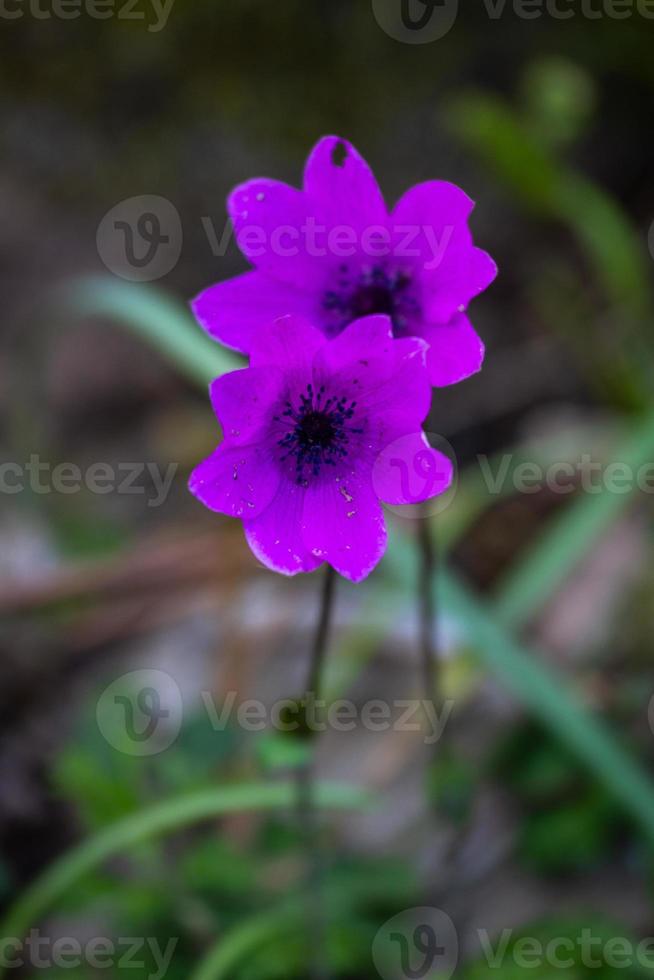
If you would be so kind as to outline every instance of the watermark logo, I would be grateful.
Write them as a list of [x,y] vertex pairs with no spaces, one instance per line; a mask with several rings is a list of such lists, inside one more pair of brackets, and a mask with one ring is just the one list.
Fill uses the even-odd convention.
[[[622,20],[637,17],[648,20],[654,19],[654,0],[483,0],[482,7],[490,21],[498,21],[505,16],[513,16],[519,20],[532,21],[544,18],[561,21],[579,18],[590,21],[603,19]],[[412,44],[428,43],[445,37],[453,27],[458,14],[458,0],[372,0],[373,12],[380,27],[395,40]]]
[[[388,445],[376,459],[372,474],[373,486],[376,494],[383,501],[393,500],[384,507],[399,516],[410,519],[423,519],[444,511],[455,497],[458,483],[458,470],[455,451],[451,445],[442,435],[426,432],[424,442],[411,434],[400,437]],[[449,469],[445,460],[440,461],[431,450],[433,448],[446,457],[452,465],[452,478],[448,485]]]
[[109,210],[102,219],[97,230],[96,243],[99,256],[110,271],[124,279],[143,282],[162,278],[174,268],[180,257],[183,239],[182,225],[179,213],[171,202],[159,195],[139,195],[120,202]]
[[459,0],[372,0],[373,13],[379,25],[389,36],[398,41],[411,44],[423,44],[433,42],[446,36],[453,27],[458,14]]
[[458,960],[458,936],[452,919],[441,909],[430,907],[418,907],[403,911],[387,921],[377,933],[373,942],[372,953],[373,962],[381,980],[423,980],[436,976],[441,980],[448,980],[454,973]]
[[164,671],[152,669],[141,669],[126,673],[110,684],[103,692],[97,704],[96,717],[99,730],[110,745],[124,754],[135,756],[150,756],[164,751],[175,741],[181,728],[183,712],[181,692],[175,680]]
[[648,712],[647,712],[649,727],[654,735],[654,695],[652,695],[648,705]]

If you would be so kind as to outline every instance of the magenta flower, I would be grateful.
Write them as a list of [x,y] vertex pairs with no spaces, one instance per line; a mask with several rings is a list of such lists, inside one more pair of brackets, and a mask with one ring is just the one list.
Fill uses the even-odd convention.
[[210,395],[225,438],[214,453],[194,470],[189,488],[209,509],[242,519],[247,540],[254,554],[271,569],[289,575],[311,571],[325,561],[344,576],[356,582],[367,576],[382,557],[386,544],[386,528],[380,500],[394,504],[415,503],[447,490],[453,470],[447,458],[429,446],[420,427],[430,408],[430,389],[425,364],[425,342],[415,339],[393,340],[389,317],[371,316],[353,322],[333,340],[299,316],[288,316],[257,330],[251,338],[251,366],[222,376],[211,384]]
[[235,188],[227,202],[240,249],[256,269],[206,289],[193,302],[194,311],[203,328],[224,344],[248,354],[271,320],[291,312],[306,317],[330,337],[338,335],[353,319],[371,314],[389,314],[395,337],[418,336],[428,343],[427,366],[432,386],[453,384],[480,370],[485,348],[465,314],[469,302],[495,279],[496,266],[486,253],[474,246],[467,222],[474,203],[459,187],[445,181],[430,181],[414,186],[404,194],[390,214],[370,168],[351,144],[332,135],[320,140],[307,160],[302,191],[272,179],[254,179]]

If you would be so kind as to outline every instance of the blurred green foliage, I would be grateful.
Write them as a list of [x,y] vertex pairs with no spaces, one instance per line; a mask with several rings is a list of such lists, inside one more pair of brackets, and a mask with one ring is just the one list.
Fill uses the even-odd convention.
[[563,745],[531,722],[517,728],[497,751],[494,767],[497,782],[511,791],[519,805],[519,825],[516,842],[519,858],[526,868],[544,875],[557,875],[589,870],[600,863],[620,842],[628,827],[621,811],[610,794],[589,777]]
[[[547,325],[571,345],[590,385],[619,408],[640,411],[651,404],[652,364],[649,335],[654,317],[651,265],[645,242],[619,203],[594,182],[573,169],[563,152],[590,119],[596,103],[592,79],[576,65],[558,59],[538,61],[528,66],[523,81],[524,105],[515,107],[495,95],[474,91],[455,96],[447,110],[448,127],[479,157],[518,204],[540,220],[560,223],[571,234],[594,280],[593,288],[580,281],[584,270],[560,268],[555,256],[535,272],[534,280],[547,277],[532,290],[532,297],[538,302]],[[562,286],[573,294],[573,307],[560,300]]]
[[[99,915],[112,924],[112,936],[134,935],[152,937],[164,948],[172,936],[178,939],[169,978],[189,978],[200,951],[271,910],[282,907],[289,894],[301,894],[304,856],[301,831],[294,820],[269,817],[256,822],[246,841],[223,835],[218,827],[191,828],[171,838],[138,844],[114,867],[102,867],[84,875],[58,903],[58,915],[73,918],[80,912]],[[263,746],[272,739],[268,732],[245,737],[237,728],[216,731],[206,712],[187,719],[174,745],[158,755],[143,759],[118,752],[102,737],[90,714],[55,765],[54,776],[58,793],[75,807],[87,833],[94,834],[137,811],[161,795],[181,794],[218,783],[258,758],[275,768],[297,765],[297,758]],[[418,877],[398,860],[358,859],[330,847],[325,856],[328,863],[329,951],[336,974],[369,960],[371,942],[378,927],[398,908],[417,900]],[[290,920],[294,928],[291,935],[275,921],[271,936],[264,930],[264,947],[259,954],[257,942],[232,976],[278,980],[302,976],[309,949],[304,929],[305,905],[301,901]],[[147,978],[153,971],[151,961],[133,976]],[[52,970],[48,976],[75,976],[69,969]],[[119,976],[119,969],[104,974]]]

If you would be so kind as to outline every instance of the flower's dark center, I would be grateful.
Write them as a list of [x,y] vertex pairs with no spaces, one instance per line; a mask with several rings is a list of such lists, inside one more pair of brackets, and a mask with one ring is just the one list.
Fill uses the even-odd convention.
[[362,428],[353,426],[351,422],[354,416],[357,403],[345,397],[325,396],[325,387],[321,386],[316,393],[310,382],[304,393],[299,396],[299,404],[295,407],[290,399],[286,400],[283,411],[274,417],[274,421],[288,426],[288,431],[276,442],[282,451],[279,461],[294,460],[296,483],[307,486],[310,477],[318,477],[323,466],[333,467],[347,456],[351,437],[362,432]]
[[296,432],[298,443],[306,452],[314,448],[325,449],[333,444],[336,431],[333,421],[329,414],[318,411],[310,411],[297,423]]
[[394,311],[393,293],[387,286],[371,284],[362,286],[355,290],[350,299],[350,308],[355,317],[359,317],[374,314],[383,314],[392,315]]
[[352,274],[346,265],[340,265],[336,286],[328,290],[323,297],[326,332],[332,336],[338,334],[355,318],[375,314],[385,314],[391,317],[395,335],[400,336],[408,332],[411,319],[420,312],[410,274],[402,270],[390,271],[379,265]]

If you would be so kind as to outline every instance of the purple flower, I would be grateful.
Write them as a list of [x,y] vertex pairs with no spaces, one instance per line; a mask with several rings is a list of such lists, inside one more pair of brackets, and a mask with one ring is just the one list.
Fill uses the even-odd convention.
[[216,340],[248,354],[270,321],[289,312],[306,317],[330,337],[336,336],[354,319],[371,314],[389,314],[395,337],[419,336],[428,343],[427,364],[431,385],[453,384],[480,370],[485,348],[465,314],[469,302],[495,279],[496,266],[487,254],[474,246],[467,222],[474,203],[459,187],[445,181],[429,181],[409,188],[389,214],[371,169],[351,144],[333,135],[320,140],[307,160],[302,191],[272,179],[254,179],[235,188],[227,202],[240,249],[256,269],[207,289],[194,300],[193,309],[200,323]]
[[453,474],[450,460],[429,446],[420,427],[429,410],[431,392],[425,368],[425,342],[414,338],[393,340],[389,317],[371,316],[354,321],[333,340],[299,316],[287,316],[259,329],[252,337],[250,367],[224,375],[212,383],[210,393],[214,409],[223,429],[224,441],[191,475],[190,490],[210,509],[242,519],[247,540],[254,554],[271,569],[289,575],[311,571],[325,561],[354,582],[366,577],[382,557],[387,541],[381,501],[393,504],[415,503],[447,490]]

